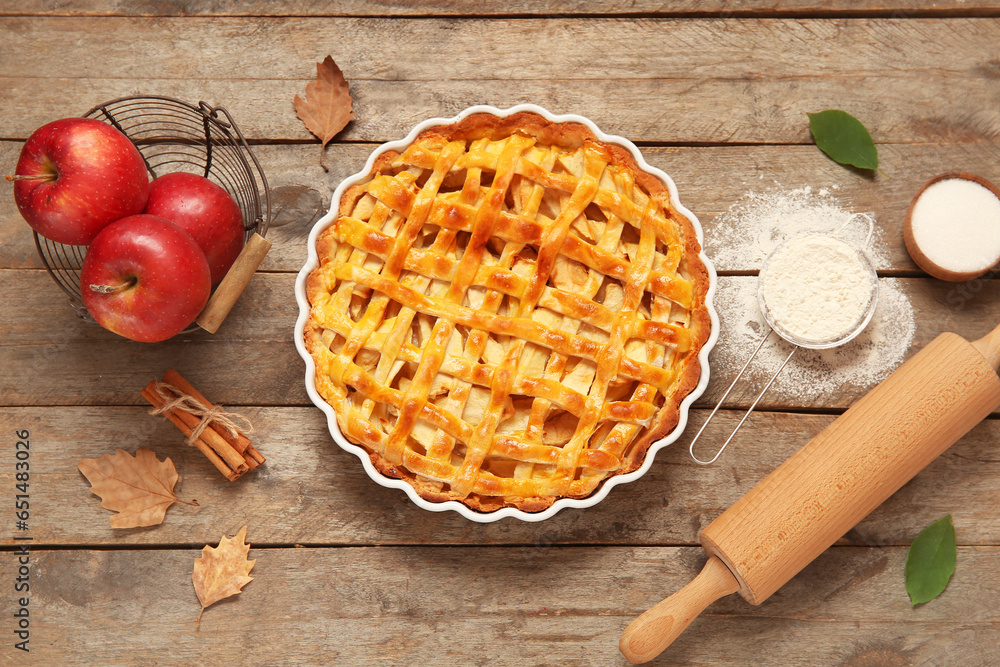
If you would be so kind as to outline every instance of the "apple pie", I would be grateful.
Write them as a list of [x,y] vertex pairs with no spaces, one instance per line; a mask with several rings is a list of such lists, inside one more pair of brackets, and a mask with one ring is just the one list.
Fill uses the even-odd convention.
[[319,265],[307,278],[310,316],[303,341],[316,363],[316,390],[334,408],[342,435],[365,449],[379,472],[408,481],[422,498],[432,501],[457,500],[484,513],[508,506],[531,512],[544,510],[560,497],[586,498],[607,478],[639,468],[651,443],[677,426],[680,402],[699,383],[699,353],[712,328],[706,302],[709,280],[693,225],[677,209],[661,179],[640,169],[628,149],[601,141],[584,124],[555,122],[525,111],[504,117],[481,113],[422,132],[405,150],[380,154],[367,177],[344,191],[335,221],[317,238]]

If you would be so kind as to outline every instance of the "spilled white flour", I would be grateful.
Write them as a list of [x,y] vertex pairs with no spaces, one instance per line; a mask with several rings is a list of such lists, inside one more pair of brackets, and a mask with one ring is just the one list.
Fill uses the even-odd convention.
[[729,210],[716,218],[712,231],[706,241],[706,249],[717,268],[733,271],[742,270],[758,270],[765,257],[781,242],[797,234],[808,232],[833,234],[865,250],[876,270],[888,265],[887,250],[882,241],[880,228],[875,224],[871,242],[865,244],[869,228],[867,220],[875,217],[870,213],[846,211],[839,207],[835,199],[827,189],[814,190],[809,187],[792,190],[756,192],[749,192]]
[[[856,214],[840,208],[829,192],[804,189],[751,193],[715,220],[710,237],[709,254],[719,270],[757,270],[771,251],[785,240],[803,232],[835,233],[858,246],[863,246],[868,232],[867,223]],[[870,387],[884,379],[905,360],[915,332],[914,311],[898,279],[882,278],[879,282],[878,304],[870,323],[858,337],[839,347],[821,351],[799,349],[770,389],[769,394],[808,400],[819,398],[845,386]],[[726,384],[733,378],[749,357],[768,328],[757,304],[758,278],[753,276],[721,277],[714,302],[722,323],[719,341],[711,356],[712,368]],[[790,345],[773,334],[748,369],[744,380],[757,390],[776,371],[792,349]],[[875,267],[886,265],[888,253],[877,227],[869,245],[865,249]]]

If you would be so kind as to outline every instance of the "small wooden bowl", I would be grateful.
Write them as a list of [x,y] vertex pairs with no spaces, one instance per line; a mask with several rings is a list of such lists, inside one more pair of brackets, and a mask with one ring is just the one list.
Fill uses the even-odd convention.
[[989,181],[977,175],[962,171],[950,171],[935,176],[926,182],[918,191],[913,198],[906,212],[904,222],[904,243],[909,254],[915,263],[928,274],[939,279],[952,282],[960,282],[974,279],[987,273],[1000,259],[1000,255],[991,265],[979,270],[964,272],[959,272],[942,267],[929,259],[916,242],[912,229],[912,213],[917,202],[928,187],[940,181],[952,179],[962,179],[976,183],[984,187],[1000,200],[1000,189]]

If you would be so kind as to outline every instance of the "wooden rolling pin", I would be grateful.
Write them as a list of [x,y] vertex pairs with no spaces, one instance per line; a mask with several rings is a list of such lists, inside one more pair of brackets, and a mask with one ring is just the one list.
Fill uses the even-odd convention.
[[954,333],[943,333],[855,404],[704,529],[699,540],[710,556],[703,570],[687,586],[637,617],[623,632],[618,648],[631,663],[646,662],[662,652],[710,602],[737,591],[751,604],[760,604],[968,431],[1000,405],[1000,326],[972,344]]

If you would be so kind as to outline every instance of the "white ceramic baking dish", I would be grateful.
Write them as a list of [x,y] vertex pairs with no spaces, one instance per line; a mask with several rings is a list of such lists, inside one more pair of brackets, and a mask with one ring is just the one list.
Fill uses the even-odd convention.
[[690,406],[704,392],[709,380],[709,353],[716,343],[719,332],[718,316],[712,304],[717,282],[714,266],[703,251],[700,256],[709,274],[709,287],[706,300],[711,320],[711,333],[699,356],[701,371],[698,385],[681,403],[678,424],[667,436],[652,443],[640,468],[632,472],[614,476],[606,480],[588,497],[581,499],[561,498],[543,512],[531,513],[508,507],[488,513],[478,512],[457,501],[431,502],[419,497],[412,486],[405,481],[384,476],[374,467],[365,449],[348,441],[341,433],[334,410],[315,390],[316,366],[304,345],[303,332],[310,310],[306,292],[306,278],[319,264],[316,248],[317,238],[336,218],[341,196],[348,187],[366,178],[378,156],[387,151],[401,151],[413,141],[419,133],[433,126],[450,124],[476,113],[490,113],[501,117],[524,111],[537,113],[554,122],[571,122],[584,124],[602,141],[622,146],[630,152],[641,169],[657,176],[668,188],[672,202],[693,224],[699,240],[704,247],[703,231],[697,217],[680,203],[675,183],[665,172],[648,164],[633,143],[621,137],[604,133],[590,119],[574,114],[553,114],[541,107],[531,104],[521,104],[507,109],[479,105],[468,108],[452,118],[431,118],[416,125],[405,138],[383,144],[372,153],[360,171],[341,182],[334,192],[329,212],[316,222],[308,238],[308,257],[297,277],[295,289],[299,312],[295,328],[295,344],[306,365],[305,385],[312,402],[326,414],[329,430],[335,442],[342,448],[358,457],[369,476],[379,485],[404,491],[412,502],[421,508],[432,511],[454,511],[475,522],[486,523],[509,517],[531,522],[544,520],[567,508],[584,508],[592,506],[603,500],[615,486],[636,480],[647,472],[659,450],[677,440],[686,426]]

